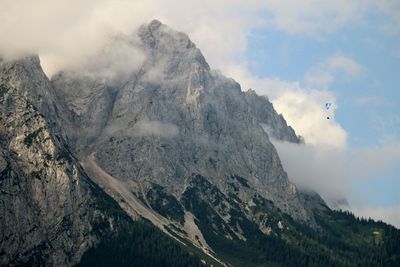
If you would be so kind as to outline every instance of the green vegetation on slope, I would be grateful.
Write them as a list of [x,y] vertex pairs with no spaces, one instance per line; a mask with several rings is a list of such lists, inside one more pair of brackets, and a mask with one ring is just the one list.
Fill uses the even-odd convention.
[[[400,230],[384,223],[371,220],[359,219],[348,212],[325,210],[327,211],[316,211],[316,219],[320,229],[313,229],[292,219],[275,208],[272,203],[259,197],[254,199],[256,204],[248,214],[253,214],[255,221],[259,223],[264,222],[269,229],[263,233],[257,224],[248,218],[243,211],[233,206],[229,212],[230,218],[227,222],[223,221],[214,208],[219,205],[215,200],[221,200],[221,192],[215,192],[215,196],[205,196],[204,194],[207,190],[204,186],[208,186],[199,177],[194,186],[187,189],[182,198],[185,208],[192,212],[197,218],[196,222],[203,234],[207,242],[223,260],[235,266],[245,267],[266,266],[383,266],[400,266]],[[238,228],[245,240],[231,231]],[[209,188],[208,191],[214,192],[216,188]],[[280,227],[278,222],[283,223]]]
[[[322,211],[315,211],[318,229],[314,229],[295,221],[275,207],[272,202],[255,195],[253,202],[257,205],[250,207],[246,214],[241,210],[238,204],[200,176],[195,176],[192,185],[188,186],[182,197],[181,202],[187,210],[191,211],[197,217],[195,221],[207,242],[221,259],[232,266],[243,267],[282,266],[367,266],[400,266],[400,231],[393,227],[382,222],[357,218],[348,212],[326,210]],[[205,255],[192,246],[183,246],[147,222],[133,222],[117,228],[116,232],[103,239],[98,246],[87,251],[78,266],[203,266],[200,260]],[[223,220],[217,210],[229,203],[229,221]],[[169,215],[175,215],[175,210],[163,210],[173,213]]]
[[173,196],[165,192],[163,187],[153,183],[153,187],[146,193],[146,197],[152,208],[160,214],[165,217],[178,222],[183,225],[184,223],[184,212],[183,208],[177,199]]
[[114,233],[106,238],[96,247],[89,249],[83,256],[80,263],[77,266],[81,267],[86,266],[94,266],[98,267],[105,266],[117,266],[122,267],[126,266],[151,267],[155,266],[166,267],[170,266],[175,267],[205,266],[195,254],[187,252],[180,244],[170,238],[148,222],[133,222],[120,228]]

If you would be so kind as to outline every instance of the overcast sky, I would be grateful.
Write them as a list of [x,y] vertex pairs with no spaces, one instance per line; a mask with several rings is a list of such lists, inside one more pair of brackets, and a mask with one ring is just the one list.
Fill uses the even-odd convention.
[[[290,179],[299,184],[315,187],[325,198],[345,196],[357,214],[385,220],[400,227],[400,178],[400,109],[398,104],[400,93],[400,1],[394,0],[294,0],[225,0],[181,1],[75,0],[63,1],[41,0],[34,1],[0,0],[0,56],[8,58],[30,53],[39,53],[45,72],[50,76],[59,69],[84,66],[90,57],[104,47],[109,37],[120,33],[128,34],[134,31],[142,24],[156,18],[175,29],[186,32],[203,52],[210,65],[241,83],[243,91],[251,88],[269,97],[275,107],[306,141],[306,145],[300,146],[275,142]],[[125,47],[118,47],[120,52],[110,53],[112,57],[135,59],[139,62],[143,59],[138,51],[131,51]],[[323,108],[326,102],[333,103],[329,112]]]

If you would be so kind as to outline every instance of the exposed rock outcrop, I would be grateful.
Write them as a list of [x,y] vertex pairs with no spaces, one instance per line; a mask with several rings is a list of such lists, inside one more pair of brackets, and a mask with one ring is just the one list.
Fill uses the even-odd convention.
[[54,132],[57,113],[56,106],[49,100],[54,100],[50,83],[42,71],[37,57],[29,57],[14,62],[10,62],[0,66],[0,234],[0,266],[19,266],[23,265],[38,266],[50,265],[57,266],[70,266],[78,262],[82,254],[90,247],[97,243],[100,237],[108,231],[121,220],[128,222],[129,218],[122,212],[109,212],[107,206],[118,210],[117,204],[90,181],[78,162],[71,153],[61,134]]

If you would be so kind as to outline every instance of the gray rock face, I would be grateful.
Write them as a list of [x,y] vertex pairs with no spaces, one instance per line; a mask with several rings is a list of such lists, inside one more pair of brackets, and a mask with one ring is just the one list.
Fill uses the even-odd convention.
[[50,82],[44,73],[40,65],[40,59],[36,56],[30,56],[19,60],[8,62],[2,62],[0,65],[0,79],[3,84],[7,84],[15,90],[19,95],[24,97],[30,101],[32,105],[42,113],[50,123],[55,123],[59,114],[56,97],[55,93]]
[[118,223],[142,217],[149,220],[172,238],[189,241],[217,262],[221,262],[213,250],[213,235],[217,238],[242,241],[257,234],[279,234],[289,230],[293,220],[287,216],[315,226],[312,209],[325,209],[325,204],[317,194],[298,192],[295,185],[290,182],[270,138],[293,142],[300,142],[294,131],[275,110],[267,98],[256,95],[254,91],[242,92],[239,84],[211,69],[201,53],[185,34],[176,32],[156,20],[138,30],[135,36],[126,36],[115,39],[142,51],[146,58],[139,57],[137,62],[143,62],[137,70],[130,70],[117,77],[102,77],[101,73],[113,73],[103,69],[99,75],[90,75],[86,72],[63,71],[55,75],[50,82],[42,71],[38,57],[27,57],[15,62],[0,62],[0,265],[40,265],[69,266],[75,264],[86,250],[99,242],[103,235],[118,227]]
[[115,221],[115,217],[96,207],[101,207],[107,198],[86,176],[79,164],[70,153],[61,135],[53,132],[51,120],[46,120],[45,114],[55,119],[57,115],[55,105],[51,102],[53,98],[51,85],[42,71],[37,57],[30,57],[14,62],[9,62],[0,66],[0,232],[0,266],[69,266],[79,261],[82,253],[97,242],[101,232],[111,228],[111,222]]
[[266,97],[262,97],[256,94],[255,91],[250,89],[246,92],[245,96],[252,114],[260,124],[263,129],[269,134],[271,138],[277,139],[281,141],[285,141],[295,143],[299,143],[301,142],[298,136],[296,136],[295,131],[289,126],[287,124],[285,120],[281,114],[278,115],[274,108],[272,104]]
[[154,183],[163,187],[179,200],[193,173],[205,177],[224,194],[229,194],[231,190],[229,184],[234,182],[233,177],[241,177],[248,183],[248,187],[240,186],[238,197],[246,204],[257,194],[274,202],[276,206],[294,218],[304,221],[312,221],[312,216],[304,206],[303,201],[283,169],[277,153],[263,127],[269,127],[273,136],[282,140],[298,142],[295,133],[274,110],[271,103],[265,98],[258,96],[253,92],[242,92],[239,84],[211,70],[201,53],[184,33],[175,32],[156,20],[139,29],[138,35],[142,41],[142,49],[146,55],[146,59],[139,71],[132,74],[122,85],[116,86],[112,82],[102,81],[68,72],[59,73],[52,79],[58,98],[63,100],[71,115],[67,124],[71,125],[67,131],[73,142],[74,148],[82,159],[93,153],[100,166],[114,177],[124,182],[133,192],[146,191],[146,185]]

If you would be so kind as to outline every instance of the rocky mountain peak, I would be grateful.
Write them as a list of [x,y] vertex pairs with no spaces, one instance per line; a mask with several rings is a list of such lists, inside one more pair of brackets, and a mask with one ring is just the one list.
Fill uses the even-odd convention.
[[195,48],[195,46],[189,38],[185,33],[177,32],[173,30],[164,24],[157,20],[153,20],[153,21],[146,25],[142,25],[139,29],[138,34],[144,42],[154,49],[169,49],[172,51],[179,51],[181,52],[187,49]]
[[17,94],[26,98],[40,113],[44,115],[49,126],[60,131],[60,127],[59,114],[63,112],[56,98],[57,97],[53,87],[44,72],[41,66],[39,57],[35,54],[30,56],[26,56],[18,59],[7,61],[3,61],[0,65],[0,83],[8,84],[11,90],[12,90]]
[[[106,172],[116,179],[121,181],[134,193],[146,197],[146,191],[153,185],[161,186],[168,194],[179,200],[194,175],[203,177],[224,194],[229,195],[233,193],[231,184],[238,184],[237,197],[244,203],[250,202],[255,194],[274,202],[277,207],[297,219],[312,222],[312,217],[302,203],[301,199],[284,171],[276,151],[269,139],[268,135],[272,134],[284,140],[296,140],[296,134],[275,111],[272,105],[266,98],[253,94],[242,92],[237,82],[211,70],[199,49],[192,43],[186,34],[174,31],[157,21],[141,26],[138,32],[139,38],[143,41],[146,58],[139,71],[135,72],[120,86],[113,86],[93,80],[89,82],[85,79],[64,74],[58,75],[52,81],[59,99],[66,101],[61,105],[68,107],[72,117],[65,118],[68,134],[73,140],[73,147],[83,161],[88,156]],[[266,131],[265,126],[275,130],[271,132]]]
[[[0,66],[1,70],[0,74],[0,78],[2,81],[11,83],[18,92],[22,94],[28,94],[34,101],[40,101],[39,97],[50,93],[46,90],[45,76],[42,70],[39,57],[36,54],[31,56],[27,56],[16,60],[6,61],[2,62]],[[37,83],[41,82],[44,84],[37,84],[41,86],[31,88],[33,89],[28,91],[29,85],[32,81]]]
[[157,20],[153,20],[151,23],[143,25],[138,31],[138,35],[145,45],[145,49],[151,54],[150,56],[164,64],[167,64],[167,73],[170,73],[174,75],[185,73],[185,70],[191,69],[191,64],[196,63],[200,66],[208,70],[211,68],[209,66],[201,52],[189,38],[185,33],[175,31]]

